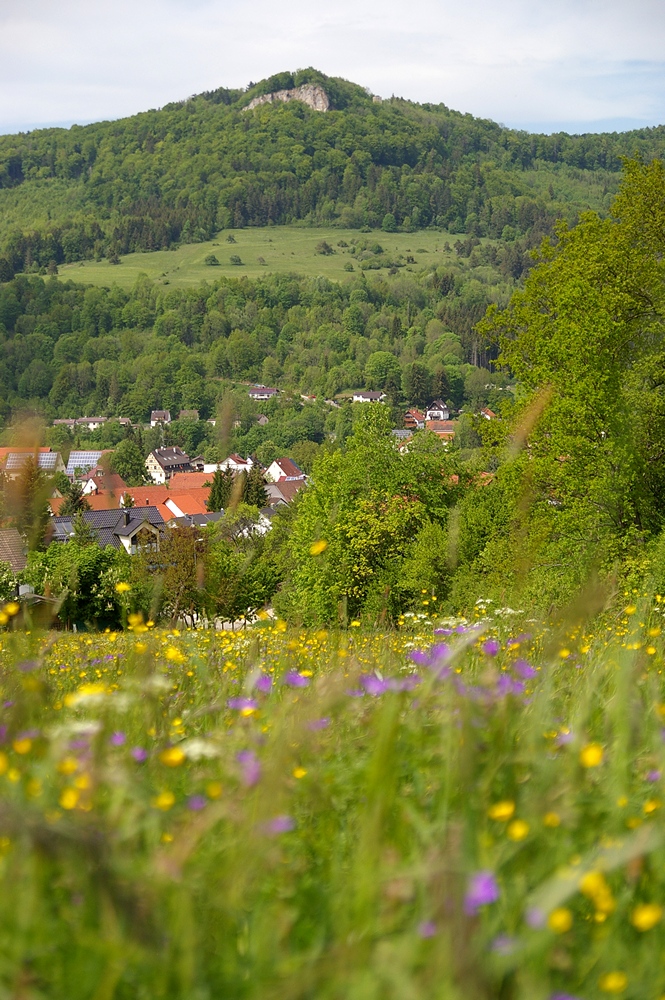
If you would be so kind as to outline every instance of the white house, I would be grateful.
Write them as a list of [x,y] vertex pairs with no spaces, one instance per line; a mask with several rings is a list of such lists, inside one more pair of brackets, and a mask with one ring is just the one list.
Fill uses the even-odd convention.
[[[235,453],[233,453],[216,467],[223,471],[230,469],[233,473],[244,472],[249,472],[254,464],[250,456],[245,459]],[[204,472],[208,471],[207,467],[204,467]]]
[[156,410],[151,412],[150,426],[154,428],[159,425],[167,424],[171,422],[171,418],[170,411],[164,410]]
[[250,389],[248,394],[251,399],[264,401],[272,398],[278,394],[278,389],[261,386],[255,386]]
[[300,469],[294,461],[287,457],[273,461],[266,471],[265,476],[266,480],[275,483],[283,481],[292,481],[305,480],[307,475]]
[[91,431],[97,430],[107,422],[107,417],[89,417],[85,416],[76,419],[76,425],[80,427],[85,426]]
[[451,417],[447,405],[440,399],[431,403],[426,412],[425,419],[426,421],[433,420],[448,421]]
[[386,397],[385,393],[377,391],[360,391],[353,394],[352,402],[357,403],[373,403],[382,402]]

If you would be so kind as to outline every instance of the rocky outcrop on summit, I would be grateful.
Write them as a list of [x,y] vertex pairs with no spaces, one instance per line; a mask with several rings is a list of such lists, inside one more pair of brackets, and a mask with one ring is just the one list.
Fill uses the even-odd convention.
[[308,105],[312,110],[324,112],[329,110],[330,104],[328,96],[321,86],[310,84],[306,84],[295,88],[277,91],[254,98],[243,110],[247,111],[264,104],[297,100]]

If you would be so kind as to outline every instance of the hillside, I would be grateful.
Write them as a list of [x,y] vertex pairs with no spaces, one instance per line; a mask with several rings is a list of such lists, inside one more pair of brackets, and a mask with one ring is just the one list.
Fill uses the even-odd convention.
[[[458,233],[535,245],[560,216],[572,222],[587,207],[604,213],[617,188],[622,156],[640,154],[646,159],[665,153],[665,127],[608,135],[529,135],[437,105],[419,105],[397,98],[377,101],[360,86],[310,70],[278,75],[244,90],[220,89],[118,121],[0,137],[0,282],[23,270],[36,271],[57,264],[211,240],[220,229],[287,224],[414,230],[434,225]],[[298,101],[263,103],[246,110],[258,97],[310,83],[324,89],[331,110],[319,112]]]

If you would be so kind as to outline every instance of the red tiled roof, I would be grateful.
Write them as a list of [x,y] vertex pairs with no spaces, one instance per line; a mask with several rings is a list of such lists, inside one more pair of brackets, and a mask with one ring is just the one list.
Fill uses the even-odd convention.
[[275,464],[279,467],[284,477],[303,477],[304,474],[300,468],[288,457],[275,460]]
[[212,483],[214,473],[190,472],[176,472],[171,478],[169,482],[169,488],[170,492],[181,490],[185,490],[189,492],[194,488],[200,488]]

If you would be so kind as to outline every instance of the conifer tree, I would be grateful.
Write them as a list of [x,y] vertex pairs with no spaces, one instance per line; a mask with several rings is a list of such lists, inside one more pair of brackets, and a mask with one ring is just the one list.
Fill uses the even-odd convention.
[[268,494],[266,489],[262,471],[259,465],[255,464],[251,469],[247,477],[244,494],[244,502],[249,505],[254,506],[260,509],[268,505]]

